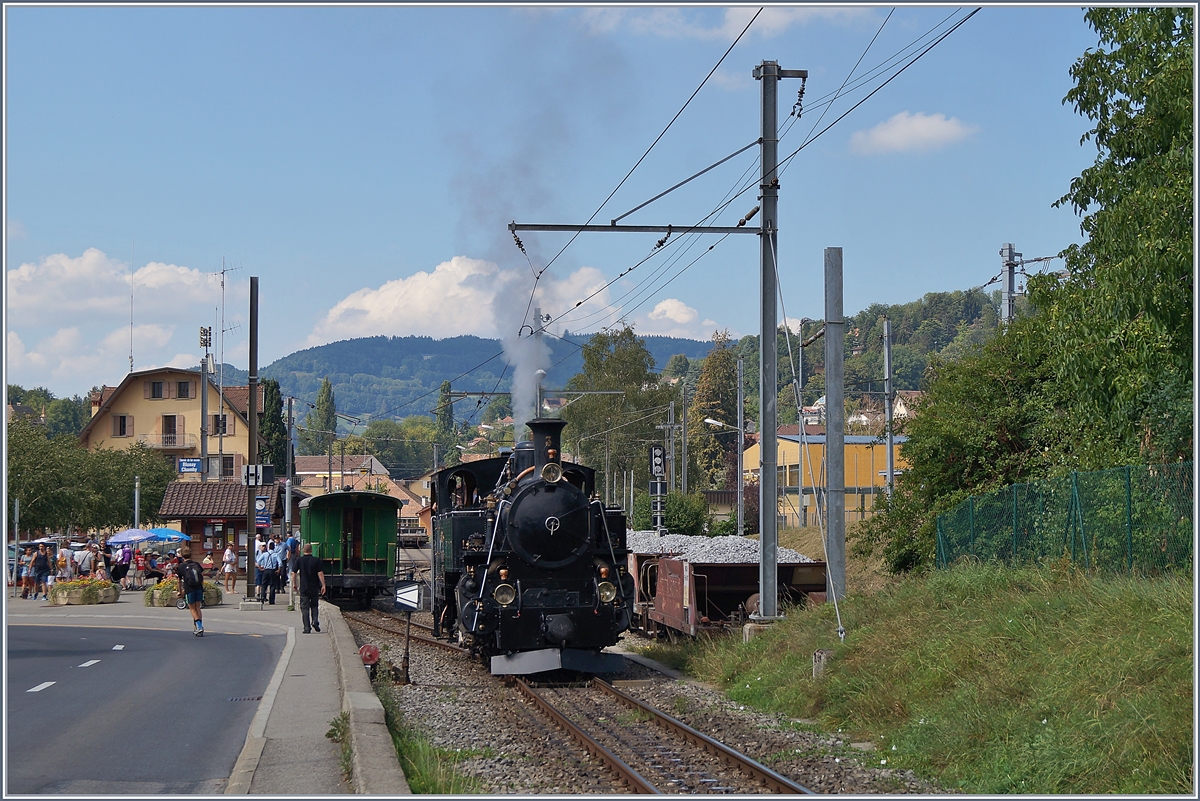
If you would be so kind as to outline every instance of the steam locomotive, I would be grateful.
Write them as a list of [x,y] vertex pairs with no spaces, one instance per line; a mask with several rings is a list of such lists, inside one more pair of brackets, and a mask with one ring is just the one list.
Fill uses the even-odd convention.
[[510,454],[449,467],[435,473],[431,499],[435,505],[432,546],[434,636],[454,639],[487,661],[493,674],[531,674],[560,669],[597,673],[621,671],[625,660],[618,655],[601,652],[629,627],[635,588],[627,569],[626,524],[622,510],[606,508],[595,495],[595,470],[561,460],[562,419],[539,418],[528,423],[532,438],[517,445]]

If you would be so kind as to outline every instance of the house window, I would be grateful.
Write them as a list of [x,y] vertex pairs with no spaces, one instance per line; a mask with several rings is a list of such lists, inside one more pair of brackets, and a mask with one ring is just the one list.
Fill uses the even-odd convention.
[[133,435],[133,418],[129,415],[114,415],[113,420],[113,437],[128,437]]
[[222,414],[217,415],[212,415],[212,427],[211,435],[226,435],[230,433],[227,429],[228,415]]
[[150,397],[153,399],[160,399],[164,398],[164,382],[160,381],[154,381],[150,383]]
[[189,393],[191,381],[177,381],[177,398],[183,399],[187,399],[190,397]]
[[165,447],[174,447],[177,443],[177,424],[175,415],[164,415],[162,418],[162,445]]
[[232,478],[234,475],[234,456],[223,456],[222,458],[221,470],[220,474],[222,478]]

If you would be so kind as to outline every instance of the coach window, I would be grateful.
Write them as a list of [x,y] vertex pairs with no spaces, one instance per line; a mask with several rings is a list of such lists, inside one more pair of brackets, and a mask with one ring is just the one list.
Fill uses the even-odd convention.
[[463,470],[452,474],[448,480],[452,500],[451,508],[461,508],[479,504],[476,478],[472,472]]

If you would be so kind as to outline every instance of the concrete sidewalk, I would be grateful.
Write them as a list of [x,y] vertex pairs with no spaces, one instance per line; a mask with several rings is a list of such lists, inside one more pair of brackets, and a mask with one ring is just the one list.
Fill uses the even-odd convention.
[[[288,612],[286,594],[274,605],[240,611],[237,596],[219,606],[205,608],[203,614],[206,632],[286,634],[285,645],[248,731],[244,745],[225,788],[225,794],[259,794],[297,796],[360,793],[406,795],[410,792],[384,721],[383,710],[357,652],[356,643],[338,608],[324,601],[320,605],[321,633],[302,634],[300,612]],[[117,603],[86,606],[52,606],[44,602],[6,598],[9,624],[72,625],[193,630],[189,614],[174,608],[144,607],[141,593],[125,593]],[[343,710],[349,714],[353,765],[350,783],[341,776],[341,746],[325,736],[332,722]]]

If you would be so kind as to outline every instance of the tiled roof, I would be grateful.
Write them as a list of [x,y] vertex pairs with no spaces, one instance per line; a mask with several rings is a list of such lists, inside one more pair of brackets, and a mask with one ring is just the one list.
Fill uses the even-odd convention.
[[[308,456],[295,456],[293,469],[295,474],[316,474],[325,475],[329,473],[331,461],[328,455],[310,455]],[[345,454],[343,463],[343,456],[335,453],[332,458],[332,469],[335,474],[343,470],[347,473],[353,472],[357,473],[360,468],[374,458],[370,455],[354,454]],[[376,467],[373,463],[370,467]]]
[[[224,386],[224,394],[226,399],[232,407],[244,417],[246,416],[249,393],[249,385]],[[257,387],[257,399],[256,410],[260,415],[263,411],[265,404],[264,388],[260,383]]]
[[[219,518],[244,517],[247,512],[247,488],[239,483],[222,482],[171,481],[167,486],[159,512],[160,516],[170,520],[191,517],[210,517]],[[276,512],[279,493],[268,488],[252,488],[268,497],[268,510],[273,516]]]

